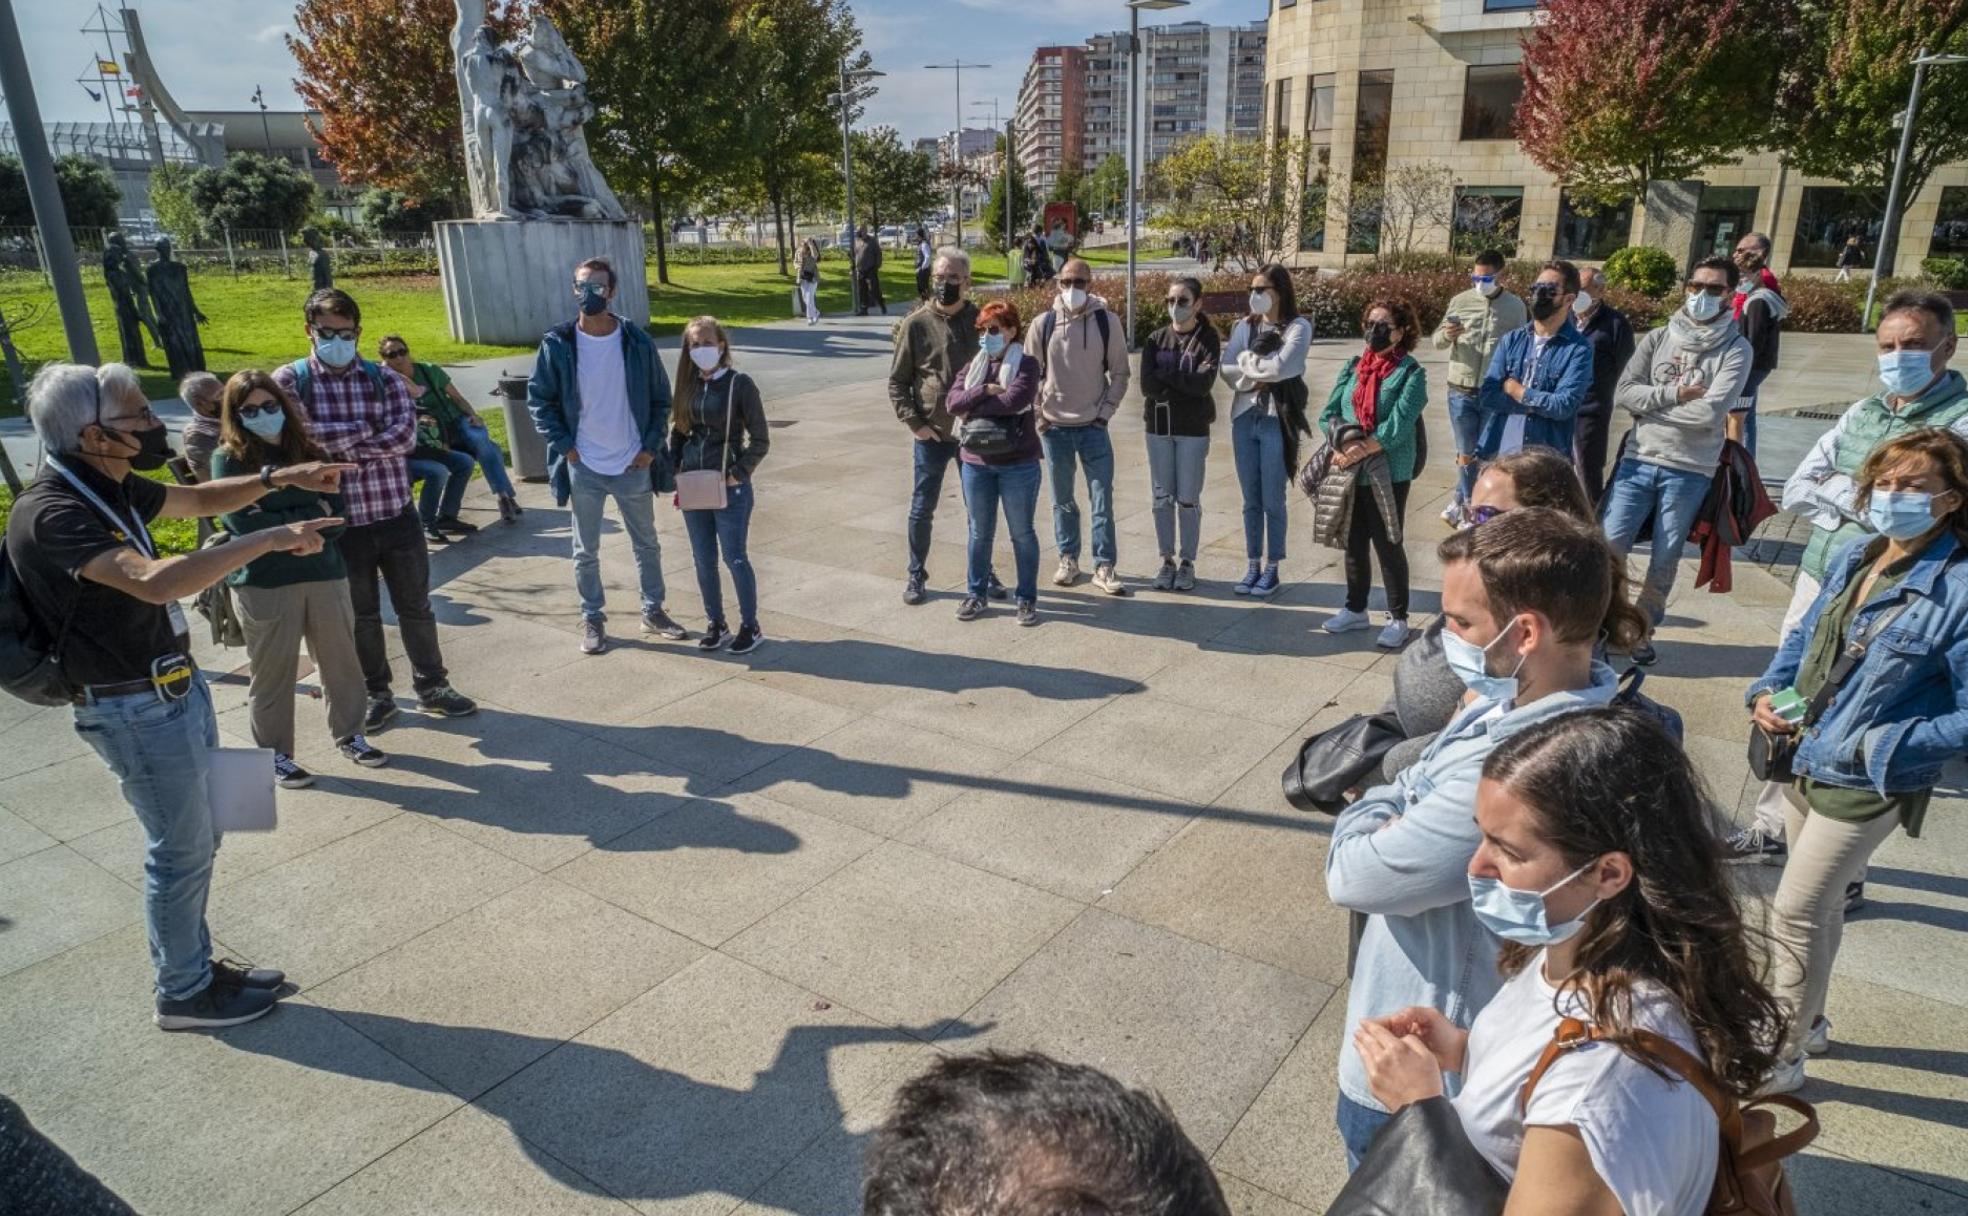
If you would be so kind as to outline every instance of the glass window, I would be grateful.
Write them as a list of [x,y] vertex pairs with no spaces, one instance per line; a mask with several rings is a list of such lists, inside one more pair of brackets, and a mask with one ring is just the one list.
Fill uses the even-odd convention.
[[1759,194],[1759,187],[1724,187],[1704,186],[1697,215],[1695,253],[1697,259],[1711,255],[1730,256],[1742,234],[1754,228]]
[[1929,256],[1968,256],[1968,187],[1954,186],[1943,188],[1938,212],[1933,228],[1929,251]]
[[1390,70],[1369,70],[1359,72],[1356,113],[1355,148],[1347,229],[1347,253],[1378,253],[1383,212],[1380,204],[1390,132],[1394,73]]
[[1865,265],[1870,265],[1872,256],[1877,247],[1885,206],[1885,190],[1877,188],[1827,187],[1804,187],[1801,193],[1800,207],[1790,264],[1794,267],[1832,267],[1848,237],[1856,235],[1860,238]]
[[1511,139],[1514,113],[1522,93],[1522,79],[1518,66],[1514,65],[1471,65],[1467,67],[1460,139],[1465,140]]
[[1299,234],[1299,247],[1301,251],[1320,251],[1324,249],[1329,206],[1329,170],[1331,154],[1330,146],[1317,147],[1308,166],[1307,179],[1301,199]]
[[1601,262],[1629,242],[1634,208],[1633,200],[1629,197],[1612,206],[1600,205],[1594,208],[1584,202],[1575,207],[1570,195],[1562,192],[1554,257]]
[[1538,0],[1484,0],[1484,12],[1500,12],[1528,10],[1536,7]]
[[1334,119],[1336,87],[1336,75],[1332,73],[1314,74],[1309,81],[1307,120],[1307,130],[1309,135],[1320,136],[1329,141]]
[[1488,187],[1470,186],[1456,189],[1452,248],[1457,254],[1472,255],[1486,249],[1496,249],[1508,257],[1516,256],[1523,198],[1523,187],[1509,186]]
[[1291,79],[1281,78],[1275,83],[1275,95],[1272,127],[1274,135],[1282,138],[1288,136],[1291,101]]

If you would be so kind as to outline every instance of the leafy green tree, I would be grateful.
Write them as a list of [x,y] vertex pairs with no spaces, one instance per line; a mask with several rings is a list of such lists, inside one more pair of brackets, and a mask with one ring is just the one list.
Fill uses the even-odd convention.
[[[1767,142],[1779,79],[1790,50],[1794,0],[1619,0],[1547,0],[1523,41],[1523,93],[1515,117],[1516,138],[1533,161],[1559,179],[1573,194],[1611,204],[1629,195],[1643,200],[1649,181],[1679,179]],[[1928,0],[1893,0],[1915,5]]]
[[[1795,167],[1805,173],[1836,178],[1861,186],[1884,187],[1889,183],[1901,136],[1899,117],[1907,105],[1916,57],[1923,48],[1931,54],[1968,54],[1968,0],[1826,0],[1801,6],[1801,43],[1778,107],[1777,142]],[[1905,211],[1940,166],[1968,157],[1968,90],[1958,75],[1963,67],[1929,68],[1898,200],[1901,214],[1888,216],[1876,259],[1880,276],[1893,273],[1899,227]]]
[[[64,155],[54,161],[55,174],[66,217],[71,226],[79,228],[103,228],[116,226],[120,194],[109,171],[91,159],[78,155]],[[0,155],[0,226],[31,227],[35,223],[22,168],[16,157]]]
[[721,171],[754,172],[751,164],[734,165],[731,155],[738,117],[732,106],[719,103],[733,87],[738,48],[735,0],[613,0],[601,5],[589,0],[536,0],[537,7],[553,20],[588,73],[588,94],[598,113],[584,128],[592,154],[620,194],[635,182],[647,198],[655,232],[658,282],[668,283],[669,212],[711,184]]
[[[1011,168],[1012,212],[1011,217],[1013,238],[1028,228],[1038,215],[1037,199],[1027,185],[1022,165],[1014,154],[1010,158]],[[982,216],[984,231],[1000,242],[1005,239],[1005,199],[1006,181],[1004,173],[994,174],[989,194]],[[999,135],[997,142],[997,151],[1001,158],[1005,152],[1005,136]]]
[[[878,230],[884,223],[915,221],[936,207],[940,194],[936,171],[929,157],[903,145],[894,127],[881,126],[869,131],[854,131],[851,138],[857,213]],[[836,203],[841,205],[837,184]]]
[[1111,153],[1101,161],[1087,178],[1084,193],[1089,210],[1112,215],[1122,211],[1125,207],[1127,191],[1127,170],[1125,158],[1120,153]]
[[287,161],[250,152],[233,154],[223,167],[195,175],[191,185],[192,199],[212,228],[294,231],[305,222],[314,209],[316,189],[313,182]]
[[429,236],[434,223],[457,218],[458,208],[448,199],[417,200],[403,193],[385,188],[371,187],[359,199],[361,226],[384,237],[399,238]]
[[183,242],[196,241],[204,236],[205,217],[192,196],[192,185],[198,173],[206,171],[198,167],[178,162],[168,162],[151,170],[148,194],[150,206],[163,230]]
[[1210,244],[1250,270],[1268,255],[1285,251],[1288,237],[1296,245],[1300,222],[1296,196],[1287,187],[1294,166],[1304,164],[1312,149],[1304,139],[1279,138],[1268,143],[1206,135],[1185,143],[1163,159],[1157,167],[1158,179],[1171,198],[1167,217],[1173,226],[1210,239]]

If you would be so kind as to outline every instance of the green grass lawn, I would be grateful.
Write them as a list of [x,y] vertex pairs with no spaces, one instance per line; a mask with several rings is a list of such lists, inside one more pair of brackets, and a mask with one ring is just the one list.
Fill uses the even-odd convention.
[[[200,307],[212,321],[202,330],[209,368],[222,376],[245,367],[271,368],[306,352],[301,306],[308,292],[307,279],[266,272],[233,277],[209,272],[197,275],[192,286]],[[653,333],[676,334],[693,317],[709,314],[736,326],[792,319],[791,280],[779,276],[775,263],[671,267],[671,284],[650,283]],[[438,280],[432,275],[351,276],[342,283],[363,308],[365,355],[373,357],[375,344],[385,332],[403,335],[418,359],[449,363],[513,353],[517,348],[465,344],[449,338]],[[0,309],[13,318],[27,309],[38,309],[39,318],[14,336],[30,373],[43,361],[66,357],[66,346],[50,288],[35,273],[0,273]],[[119,354],[113,313],[99,273],[85,268],[86,291],[99,349],[106,360]],[[913,262],[907,253],[890,253],[881,278],[891,305],[915,299]],[[824,312],[839,313],[849,308],[849,284],[843,259],[823,262],[819,303]],[[152,398],[171,396],[175,391],[160,352],[151,352],[157,367],[142,376]],[[973,275],[981,284],[1004,277],[1006,260],[1000,255],[976,254]],[[0,370],[0,417],[15,412],[11,381]],[[1090,257],[1099,265],[1123,262],[1125,253],[1102,249]]]

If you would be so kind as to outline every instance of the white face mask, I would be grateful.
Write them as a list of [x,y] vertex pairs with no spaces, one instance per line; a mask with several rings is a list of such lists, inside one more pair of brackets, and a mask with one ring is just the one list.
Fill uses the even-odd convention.
[[718,366],[722,358],[722,352],[719,346],[701,346],[693,346],[688,352],[691,360],[702,372],[708,373]]
[[1249,305],[1251,313],[1258,316],[1267,316],[1272,306],[1272,296],[1269,291],[1251,291],[1249,298]]
[[1575,296],[1572,306],[1575,315],[1582,316],[1590,311],[1595,302],[1594,296],[1582,291]]
[[1060,294],[1060,298],[1068,311],[1077,311],[1084,307],[1088,300],[1088,293],[1086,289],[1078,287],[1063,288]]
[[1722,309],[1722,298],[1710,294],[1705,291],[1692,291],[1687,293],[1685,309],[1690,318],[1698,322],[1706,323],[1714,319]]
[[1481,294],[1486,297],[1493,297],[1497,295],[1500,290],[1500,284],[1493,280],[1486,283],[1480,284],[1478,288]]

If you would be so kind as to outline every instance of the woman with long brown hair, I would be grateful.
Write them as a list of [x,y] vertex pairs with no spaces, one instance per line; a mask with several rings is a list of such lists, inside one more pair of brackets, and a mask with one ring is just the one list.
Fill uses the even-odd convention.
[[[1677,1063],[1705,1071],[1718,1090],[1739,1100],[1753,1097],[1773,1057],[1769,1044],[1783,1017],[1752,956],[1743,920],[1723,874],[1701,786],[1684,751],[1654,720],[1635,710],[1608,706],[1541,721],[1503,741],[1486,760],[1474,807],[1483,842],[1468,867],[1470,892],[1477,919],[1505,942],[1498,964],[1507,981],[1465,1032],[1430,1007],[1361,1022],[1355,1041],[1376,1097],[1392,1110],[1444,1093],[1444,1072],[1462,1077],[1453,1106],[1471,1143],[1520,1196],[1568,1196],[1567,1211],[1700,1216],[1715,1184],[1721,1131],[1715,1109]],[[1526,1105],[1521,1093],[1565,1018],[1582,1023],[1586,1034],[1540,1075]]]
[[[361,734],[367,703],[366,687],[353,635],[354,614],[336,528],[323,533],[326,544],[316,554],[268,553],[228,576],[245,636],[251,672],[249,699],[251,728],[256,745],[273,750],[276,780],[283,788],[306,788],[315,777],[295,761],[294,689],[303,638],[327,700],[331,738],[344,758],[364,767],[379,767],[388,759]],[[265,468],[326,459],[308,433],[302,409],[262,370],[242,370],[228,380],[220,405],[220,442],[211,459],[214,478],[256,473]],[[312,519],[341,516],[341,496],[291,487],[277,488],[242,510],[219,517],[220,526],[235,536]]]
[[[758,618],[756,577],[747,552],[749,524],[754,506],[752,478],[771,445],[758,387],[750,377],[733,369],[728,334],[714,317],[701,316],[690,322],[684,331],[671,418],[670,454],[677,473],[718,469],[725,477],[726,503],[718,509],[687,509],[683,513],[708,622],[698,647],[711,652],[729,644],[732,654],[748,654],[765,640]],[[734,636],[727,628],[718,566],[720,557],[730,572],[740,611],[740,628]]]

